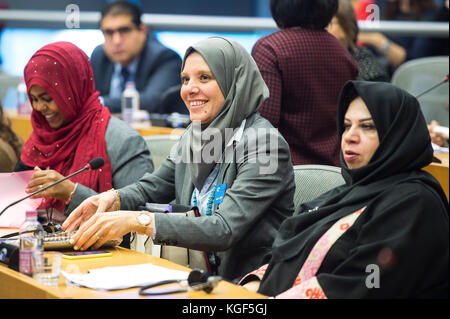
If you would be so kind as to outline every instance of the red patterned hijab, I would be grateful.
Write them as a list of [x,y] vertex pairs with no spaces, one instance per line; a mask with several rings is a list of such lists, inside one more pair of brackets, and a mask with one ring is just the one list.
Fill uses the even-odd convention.
[[33,110],[31,116],[33,131],[23,148],[21,159],[26,165],[53,169],[65,176],[82,168],[91,160],[96,157],[104,157],[105,165],[99,170],[85,172],[71,178],[72,182],[77,182],[99,192],[112,188],[112,173],[106,150],[105,133],[111,115],[108,108],[102,106],[98,98],[99,94],[95,89],[92,69],[89,59],[85,53],[72,43],[66,42],[56,42],[43,47],[33,55],[24,70],[24,76],[27,87],[28,95],[31,102],[30,90],[33,84],[41,86],[53,99],[67,120],[67,124],[57,129],[52,129],[40,112]]

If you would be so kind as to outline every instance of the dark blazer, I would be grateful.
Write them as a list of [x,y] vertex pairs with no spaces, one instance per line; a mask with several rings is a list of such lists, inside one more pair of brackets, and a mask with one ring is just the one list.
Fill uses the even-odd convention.
[[[139,57],[135,80],[136,87],[140,94],[140,108],[154,113],[159,107],[162,93],[170,87],[180,84],[181,59],[177,53],[159,43],[153,35],[149,34],[147,41]],[[121,109],[121,103],[120,98],[109,98],[111,78],[114,72],[114,64],[106,55],[103,49],[103,45],[99,45],[92,53],[91,60],[96,88],[104,99],[104,105],[108,107],[112,113],[120,113]]]
[[[153,243],[161,245],[171,245],[205,251],[215,252],[220,261],[217,274],[228,280],[239,278],[250,271],[263,264],[265,256],[270,253],[271,247],[281,222],[293,213],[293,197],[295,189],[294,176],[288,145],[282,136],[263,118],[256,112],[246,120],[243,138],[233,147],[234,155],[233,160],[223,162],[219,172],[218,185],[226,183],[226,191],[222,203],[215,206],[212,216],[193,218],[163,214],[155,214],[156,237]],[[168,203],[175,199],[177,204],[190,205],[192,193],[194,188],[187,164],[182,161],[178,163],[169,156],[153,174],[146,174],[136,183],[119,190],[121,201],[121,209],[135,209],[146,202],[161,203]],[[262,173],[267,164],[253,158],[246,150],[252,146],[262,146],[255,141],[256,134],[246,134],[259,129],[265,129],[267,141],[278,140],[276,161],[273,173]],[[260,154],[258,149],[254,154]],[[177,149],[183,146],[178,144]]]
[[336,121],[338,97],[341,89],[347,81],[356,79],[358,72],[358,66],[346,48],[334,37],[325,30],[307,30],[299,28],[290,28],[273,33],[258,40],[253,49],[252,54],[270,91],[270,98],[265,101],[259,110],[262,116],[268,119],[280,132],[287,141],[291,149],[292,161],[294,165],[310,164],[318,164],[340,166],[339,155],[340,148],[337,135]]

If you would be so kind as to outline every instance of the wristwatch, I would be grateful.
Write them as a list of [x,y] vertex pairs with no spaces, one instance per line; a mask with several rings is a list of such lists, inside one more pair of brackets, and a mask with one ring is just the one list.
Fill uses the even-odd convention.
[[391,45],[391,41],[390,40],[386,38],[386,39],[383,45],[380,49],[380,51],[383,55],[387,55],[390,50]]
[[139,224],[139,227],[137,231],[140,234],[145,234],[147,226],[149,226],[151,222],[151,216],[146,213],[142,213],[137,216],[137,220]]

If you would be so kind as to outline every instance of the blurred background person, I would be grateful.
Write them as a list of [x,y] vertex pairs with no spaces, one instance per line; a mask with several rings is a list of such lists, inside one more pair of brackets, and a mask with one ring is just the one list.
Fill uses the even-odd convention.
[[341,41],[343,45],[347,48],[352,56],[358,62],[358,80],[375,81],[383,81],[388,82],[391,80],[387,70],[379,62],[373,53],[369,49],[358,46],[357,39],[359,31],[358,24],[354,10],[350,0],[339,0],[339,8],[337,13],[333,18],[327,29],[334,36]]
[[[428,36],[416,36],[412,35],[404,36],[387,36],[378,32],[360,32],[358,39],[360,43],[366,45],[379,55],[379,60],[386,65],[390,70],[389,72],[391,76],[396,68],[406,61],[429,56],[448,55],[448,38],[432,38]],[[435,0],[385,0],[380,3],[376,1],[381,11],[381,20],[406,21],[437,22],[448,22],[448,5],[438,5]]]
[[[448,6],[437,5],[435,0],[387,0],[385,9],[384,20],[407,21],[434,22],[449,22],[449,17]],[[390,39],[406,49],[406,61],[419,58],[431,56],[445,55],[449,55],[448,43],[448,39],[444,38],[434,38],[427,36],[392,36]]]
[[433,143],[441,147],[445,147],[448,148],[449,146],[449,138],[448,129],[447,127],[445,133],[443,129],[443,131],[436,130],[436,128],[440,126],[439,122],[432,120],[428,126],[428,130],[429,130],[432,143]]
[[289,143],[293,164],[319,164],[339,166],[339,148],[336,130],[336,105],[339,93],[346,81],[356,79],[358,72],[357,64],[348,51],[337,39],[325,30],[338,10],[338,0],[270,0],[270,8],[273,18],[281,30],[259,39],[253,47],[252,54],[270,91],[270,98],[260,107],[260,113],[274,125]]
[[178,54],[160,43],[141,21],[141,12],[139,7],[126,1],[118,1],[107,4],[101,11],[100,29],[103,33],[105,40],[104,44],[98,46],[92,53],[91,60],[96,87],[103,98],[104,105],[108,107],[112,113],[121,113],[121,94],[125,87],[126,82],[132,81],[140,95],[140,108],[151,113],[159,109],[161,101],[161,95],[166,89],[180,84],[179,73],[181,66],[181,60]]
[[0,102],[0,172],[12,172],[14,169],[20,157],[21,152],[23,144],[23,142],[12,130],[9,123],[8,119],[4,115],[3,108]]

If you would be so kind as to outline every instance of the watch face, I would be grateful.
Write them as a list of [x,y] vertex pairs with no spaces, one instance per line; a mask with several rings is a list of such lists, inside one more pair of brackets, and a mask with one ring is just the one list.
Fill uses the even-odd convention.
[[145,214],[142,214],[138,216],[138,220],[140,224],[146,226],[150,223],[151,219],[149,215]]

